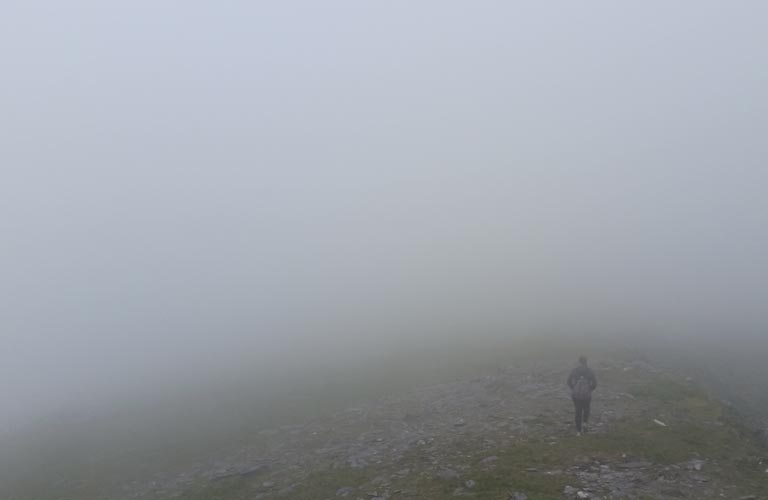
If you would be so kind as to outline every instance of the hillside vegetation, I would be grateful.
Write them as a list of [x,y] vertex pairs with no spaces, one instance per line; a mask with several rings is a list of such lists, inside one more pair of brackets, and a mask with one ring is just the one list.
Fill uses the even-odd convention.
[[[599,378],[589,433],[577,437],[572,424],[572,406],[564,383],[573,357],[567,343],[518,342],[513,349],[447,350],[399,356],[394,362],[351,367],[354,377],[341,368],[273,397],[216,407],[224,431],[206,429],[204,420],[179,420],[178,435],[134,434],[145,438],[129,444],[124,424],[136,423],[113,417],[59,437],[45,448],[41,438],[35,451],[16,443],[26,462],[7,462],[23,469],[3,483],[3,498],[14,500],[166,499],[214,500],[331,499],[442,499],[464,496],[479,499],[632,498],[636,499],[768,497],[768,459],[741,415],[713,395],[706,383],[650,364],[639,352],[592,346],[593,366]],[[159,437],[150,447],[147,436]]]

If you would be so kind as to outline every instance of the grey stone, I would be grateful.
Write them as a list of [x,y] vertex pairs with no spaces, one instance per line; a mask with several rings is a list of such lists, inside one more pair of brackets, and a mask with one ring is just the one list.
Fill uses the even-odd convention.
[[640,469],[650,467],[652,464],[648,462],[635,461],[633,462],[628,462],[616,464],[615,467],[621,469]]
[[336,496],[343,497],[345,497],[352,493],[355,489],[355,488],[347,486],[345,487],[339,488],[336,492]]
[[368,462],[364,459],[356,457],[352,457],[348,458],[347,462],[351,468],[362,468],[368,466]]
[[459,474],[456,470],[450,468],[446,468],[441,470],[437,473],[437,477],[441,479],[448,480],[457,478]]
[[687,465],[687,469],[692,470],[701,471],[703,467],[705,462],[702,460],[691,460]]
[[563,493],[567,498],[571,498],[575,496],[578,491],[577,489],[569,485],[566,485],[564,489]]
[[239,472],[239,475],[244,477],[247,476],[253,475],[261,472],[268,468],[268,465],[267,465],[262,464],[251,467],[250,467]]

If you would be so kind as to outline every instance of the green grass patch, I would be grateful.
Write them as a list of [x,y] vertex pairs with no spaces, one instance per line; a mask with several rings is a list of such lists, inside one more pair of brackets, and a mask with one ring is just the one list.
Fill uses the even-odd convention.
[[658,375],[650,379],[634,385],[629,389],[629,393],[637,398],[646,399],[650,399],[662,402],[673,402],[693,398],[704,399],[708,399],[706,393],[700,388],[694,385],[682,382],[670,376]]

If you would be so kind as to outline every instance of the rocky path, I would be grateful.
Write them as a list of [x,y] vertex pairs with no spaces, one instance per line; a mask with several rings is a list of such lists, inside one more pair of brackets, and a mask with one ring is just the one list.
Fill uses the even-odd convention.
[[[635,452],[642,447],[642,438],[632,443],[613,443],[612,432],[629,422],[672,429],[692,418],[664,399],[645,394],[637,388],[652,388],[664,374],[644,362],[604,362],[595,366],[600,382],[593,407],[590,435],[579,441],[573,430],[571,404],[564,382],[569,369],[540,366],[527,369],[512,367],[475,379],[419,388],[396,397],[388,397],[299,425],[263,430],[250,445],[216,456],[188,471],[157,477],[152,483],[126,485],[125,497],[144,499],[171,498],[267,500],[286,498],[347,498],[352,499],[439,498],[468,495],[483,498],[737,498],[744,491],[721,477],[722,468],[710,457],[690,457],[675,463],[655,463]],[[500,485],[510,474],[503,472],[511,467],[519,479]],[[700,422],[702,426],[723,427],[714,417]],[[597,443],[582,451],[585,442]],[[534,491],[539,485],[550,493]]]

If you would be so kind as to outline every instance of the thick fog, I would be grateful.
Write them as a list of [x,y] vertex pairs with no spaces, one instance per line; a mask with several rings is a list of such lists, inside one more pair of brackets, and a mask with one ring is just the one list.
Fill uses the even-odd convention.
[[768,325],[768,202],[765,195],[768,178],[768,37],[765,33],[766,3],[666,2],[569,4],[486,2],[76,2],[9,2],[0,17],[0,169],[0,295],[0,387],[5,421],[126,392],[153,391],[167,383],[204,378],[244,363],[260,367],[347,358],[453,338],[574,332],[634,336],[760,336]]

